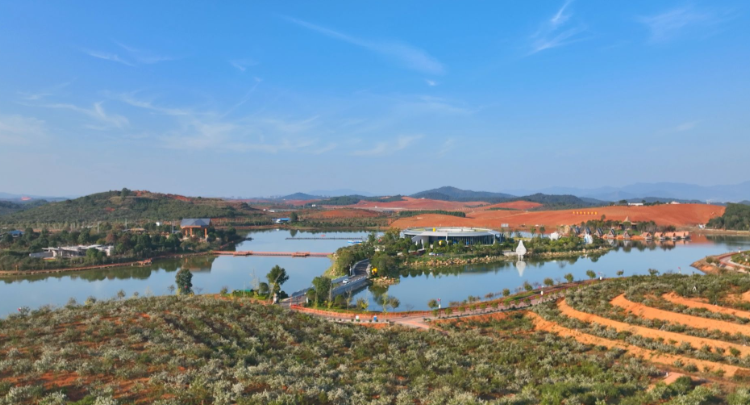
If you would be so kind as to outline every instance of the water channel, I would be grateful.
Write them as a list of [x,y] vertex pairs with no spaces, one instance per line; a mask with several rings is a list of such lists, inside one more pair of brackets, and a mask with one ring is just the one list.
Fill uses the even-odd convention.
[[[193,284],[198,293],[215,293],[225,286],[231,290],[249,288],[257,281],[265,281],[265,274],[276,264],[285,268],[290,276],[289,280],[283,287],[286,292],[292,292],[308,287],[313,278],[323,273],[332,264],[328,258],[199,256],[194,258],[157,261],[154,265],[145,267],[124,267],[101,270],[27,276],[0,279],[0,318],[24,306],[34,309],[46,305],[63,306],[72,298],[81,303],[91,296],[100,299],[113,298],[121,289],[130,297],[136,292],[141,295],[169,295],[169,286],[174,285],[175,272],[185,266],[194,273]],[[620,246],[597,259],[581,258],[568,260],[526,261],[522,263],[509,262],[486,265],[474,265],[462,267],[403,271],[399,284],[388,287],[388,295],[397,297],[401,303],[397,310],[427,309],[427,300],[440,298],[444,306],[451,301],[462,301],[470,295],[481,296],[508,288],[513,291],[525,282],[540,283],[547,277],[561,281],[566,273],[571,273],[578,279],[586,278],[585,272],[590,269],[605,277],[615,277],[618,270],[623,270],[626,275],[647,274],[649,269],[687,273],[697,272],[689,264],[707,255],[742,249],[750,249],[750,238],[694,235],[689,243]],[[347,245],[348,240],[368,235],[363,232],[296,232],[293,240],[290,232],[283,229],[250,233],[251,240],[240,243],[236,250],[333,252],[340,247]],[[374,300],[373,289],[364,289],[354,294],[352,298],[365,297],[370,301],[370,310],[380,309]],[[313,240],[300,238],[320,238]]]

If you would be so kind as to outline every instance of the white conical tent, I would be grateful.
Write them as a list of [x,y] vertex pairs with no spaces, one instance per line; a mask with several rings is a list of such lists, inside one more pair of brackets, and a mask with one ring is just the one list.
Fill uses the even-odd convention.
[[516,249],[516,253],[518,257],[523,257],[527,252],[527,250],[524,245],[522,239],[519,243],[519,244]]

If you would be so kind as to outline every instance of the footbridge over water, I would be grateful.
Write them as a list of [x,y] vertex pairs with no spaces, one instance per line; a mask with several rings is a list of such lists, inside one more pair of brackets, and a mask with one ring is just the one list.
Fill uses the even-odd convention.
[[[352,265],[350,271],[350,275],[331,280],[333,286],[331,296],[333,298],[364,287],[370,283],[369,277],[372,269],[369,259],[365,259]],[[306,301],[306,293],[313,288],[308,288],[292,293],[288,299],[282,300],[282,304],[286,306],[293,305],[303,305]],[[342,281],[349,280],[345,283]]]
[[214,251],[211,253],[218,255],[245,256],[281,256],[302,258],[309,257],[328,257],[334,253],[310,252],[270,252],[248,251]]

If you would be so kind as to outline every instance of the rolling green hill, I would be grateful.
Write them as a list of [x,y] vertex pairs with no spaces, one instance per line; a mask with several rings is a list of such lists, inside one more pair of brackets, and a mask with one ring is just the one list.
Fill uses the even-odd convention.
[[0,200],[0,216],[7,215],[26,210],[46,204],[48,203],[44,200],[35,200],[27,202],[22,202],[6,201]]
[[6,215],[0,217],[0,223],[20,223],[49,222],[53,223],[103,221],[175,220],[188,217],[234,218],[248,216],[260,215],[260,211],[254,209],[243,203],[229,202],[219,199],[197,197],[195,198],[166,194],[153,193],[146,191],[130,191],[126,189],[122,191],[111,191],[89,195],[75,199],[51,203]]

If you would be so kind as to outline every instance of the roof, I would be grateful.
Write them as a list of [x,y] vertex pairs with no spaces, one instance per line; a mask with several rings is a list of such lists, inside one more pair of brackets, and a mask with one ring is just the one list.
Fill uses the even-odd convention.
[[449,227],[437,227],[433,228],[412,228],[403,230],[402,234],[410,237],[419,236],[425,237],[429,236],[442,237],[474,237],[493,236],[498,238],[502,238],[502,234],[503,233],[484,228]]
[[180,226],[183,227],[209,227],[211,223],[211,218],[186,218],[182,220]]

